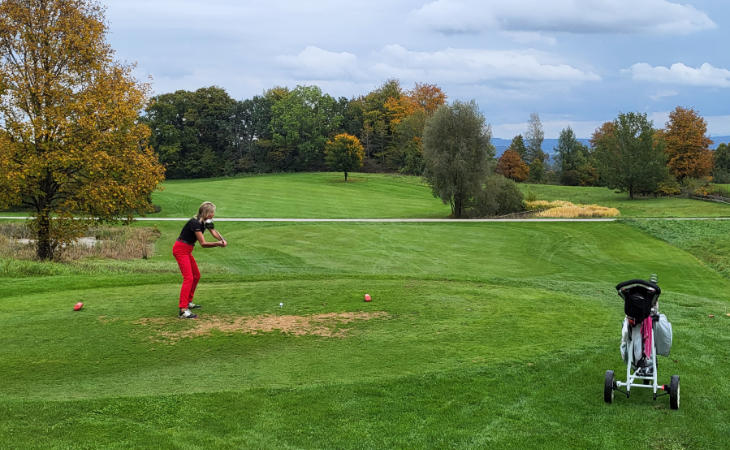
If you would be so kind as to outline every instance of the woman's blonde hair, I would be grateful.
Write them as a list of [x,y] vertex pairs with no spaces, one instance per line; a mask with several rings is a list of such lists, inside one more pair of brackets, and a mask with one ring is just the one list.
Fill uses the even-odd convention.
[[210,213],[214,213],[216,209],[216,206],[211,202],[204,202],[200,205],[198,213],[196,217],[199,221],[202,221],[204,217],[208,215]]

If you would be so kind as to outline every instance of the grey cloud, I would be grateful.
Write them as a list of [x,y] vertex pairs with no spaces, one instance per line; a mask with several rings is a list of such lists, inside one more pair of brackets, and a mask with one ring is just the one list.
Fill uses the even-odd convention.
[[435,0],[412,12],[409,19],[412,24],[447,33],[473,33],[490,30],[583,33],[650,33],[661,34],[674,33],[685,34],[716,27],[715,23],[703,12],[690,5],[673,3],[666,0],[528,0],[518,1],[486,0]]

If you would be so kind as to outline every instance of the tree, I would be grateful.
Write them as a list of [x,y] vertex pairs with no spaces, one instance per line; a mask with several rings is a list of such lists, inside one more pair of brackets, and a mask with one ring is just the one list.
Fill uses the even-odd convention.
[[591,157],[589,149],[577,140],[572,129],[569,127],[562,130],[560,134],[556,151],[561,183],[565,185],[586,185],[595,183],[596,174],[591,162]]
[[421,109],[430,117],[442,104],[443,106],[446,102],[446,94],[437,85],[429,84],[416,83],[414,89],[409,92],[408,94],[418,106]]
[[543,164],[547,155],[542,150],[542,144],[544,140],[544,132],[538,113],[531,113],[528,123],[528,128],[525,134],[525,138],[527,142],[526,153],[524,160],[528,165],[532,164],[534,160],[539,159]]
[[516,152],[524,162],[527,155],[527,148],[524,141],[523,137],[521,134],[514,137],[509,145],[508,150],[512,150]]
[[712,153],[709,147],[713,142],[706,136],[707,126],[705,120],[692,109],[686,109],[678,106],[670,114],[663,137],[666,144],[665,151],[667,155],[667,164],[672,174],[680,181],[686,178],[700,178],[710,176],[713,164]]
[[182,90],[154,97],[145,111],[144,119],[152,131],[151,146],[156,150],[169,178],[196,178],[229,175],[234,173],[236,153],[240,151],[238,139],[234,134],[239,128],[240,124],[236,122],[237,102],[230,97],[224,89],[214,86],[206,88],[201,88],[193,92]]
[[323,94],[319,87],[313,86],[298,86],[285,96],[273,104],[271,111],[272,148],[270,153],[277,164],[276,169],[289,171],[312,170],[317,170],[322,168],[324,164],[324,148],[328,137],[338,130],[342,121],[342,116],[337,113],[336,100],[327,94]]
[[717,183],[730,183],[730,146],[725,143],[721,143],[714,152],[714,159],[713,180]]
[[646,114],[633,113],[620,114],[610,127],[605,125],[595,132],[593,140],[601,178],[609,188],[617,189],[622,192],[628,192],[631,199],[637,194],[646,194],[655,192],[662,181],[666,179],[667,170],[665,165],[664,144],[661,139],[655,139],[655,131],[652,126],[652,122],[647,119]]
[[515,181],[524,181],[528,178],[529,172],[529,167],[524,162],[516,151],[508,148],[499,159],[496,168],[497,173]]
[[481,190],[487,176],[489,160],[494,157],[494,148],[491,143],[491,130],[486,124],[484,116],[479,112],[476,102],[472,101],[467,103],[455,101],[451,106],[442,105],[426,123],[423,136],[425,168],[424,177],[431,187],[433,194],[451,207],[453,217],[462,217],[468,204]]
[[423,171],[422,142],[423,131],[426,121],[435,111],[439,106],[445,103],[445,95],[438,86],[434,85],[416,83],[413,90],[402,92],[399,98],[390,97],[386,102],[385,106],[391,129],[392,140],[384,152],[388,168],[398,170],[403,173],[421,175]]
[[336,135],[332,140],[328,141],[325,148],[325,158],[327,165],[330,169],[344,172],[345,183],[348,177],[348,173],[361,167],[364,156],[364,148],[358,139],[354,136],[344,133]]
[[31,225],[37,236],[37,256],[41,259],[52,259],[62,245],[78,236],[91,221],[115,220],[124,217],[130,220],[134,212],[149,208],[150,195],[163,179],[163,169],[147,143],[149,129],[137,120],[146,100],[147,88],[131,76],[132,66],[120,64],[113,59],[113,51],[105,41],[107,31],[102,7],[93,0],[3,0],[0,6],[0,149],[0,207],[23,205],[32,209],[35,215]]

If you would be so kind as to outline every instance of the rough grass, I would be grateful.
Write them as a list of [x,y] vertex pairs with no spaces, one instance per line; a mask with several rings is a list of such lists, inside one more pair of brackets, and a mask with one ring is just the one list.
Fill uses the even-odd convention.
[[[154,243],[161,233],[154,227],[106,226],[90,228],[82,238],[61,249],[58,256],[61,261],[72,261],[93,258],[121,260],[144,259],[151,257],[154,252]],[[15,222],[0,223],[0,259],[36,260],[36,250],[33,235],[25,223]]]
[[525,203],[527,210],[536,210],[534,217],[540,217],[563,218],[580,218],[603,217],[617,217],[621,213],[615,208],[609,208],[598,205],[576,205],[570,202],[557,200],[551,201],[538,200],[536,201],[526,201]]

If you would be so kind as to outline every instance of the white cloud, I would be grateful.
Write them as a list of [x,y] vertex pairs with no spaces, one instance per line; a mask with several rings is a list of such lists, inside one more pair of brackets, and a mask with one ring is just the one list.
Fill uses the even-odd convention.
[[291,69],[296,77],[309,79],[330,80],[339,80],[356,76],[358,63],[357,58],[354,54],[346,52],[332,52],[313,46],[308,46],[297,55],[284,55],[277,58],[278,62],[286,69]]
[[657,101],[661,100],[665,98],[671,97],[679,95],[679,92],[675,90],[663,90],[655,93],[649,96],[649,98],[655,101]]
[[684,34],[716,27],[715,23],[703,12],[690,5],[679,4],[664,0],[531,0],[513,1],[491,0],[435,0],[412,12],[409,18],[410,22],[446,33],[472,33],[497,29],[512,31],[541,31],[579,33],[633,33]]
[[672,64],[669,68],[664,66],[659,66],[653,67],[646,63],[636,63],[629,68],[622,70],[622,73],[628,73],[635,80],[673,84],[710,87],[730,87],[730,70],[714,67],[708,63],[702,64],[699,68],[694,68],[681,63]]
[[376,74],[382,77],[393,77],[407,80],[420,81],[427,80],[438,84],[447,82],[464,83],[479,83],[492,80],[523,81],[553,81],[570,82],[597,81],[601,78],[595,73],[579,69],[567,64],[552,62],[550,56],[529,50],[511,51],[475,49],[458,49],[450,48],[430,52],[412,51],[398,45],[387,45],[376,56],[377,61],[373,68]]

